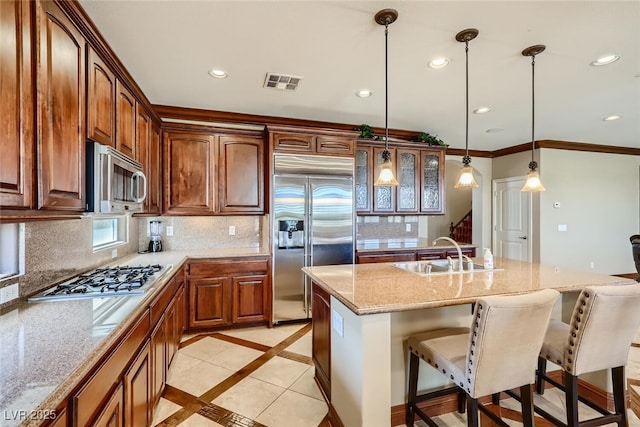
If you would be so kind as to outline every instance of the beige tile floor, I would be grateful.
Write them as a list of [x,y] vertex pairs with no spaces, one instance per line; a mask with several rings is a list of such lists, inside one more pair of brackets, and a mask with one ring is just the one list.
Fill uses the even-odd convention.
[[[328,408],[313,378],[314,370],[311,358],[311,333],[308,325],[297,324],[270,328],[262,327],[230,330],[208,335],[185,335],[182,339],[182,344],[172,363],[167,379],[168,387],[155,410],[153,425],[166,426],[196,427],[219,426],[315,427],[328,425],[326,418]],[[535,395],[537,404],[559,416],[564,406],[563,393],[549,388],[542,397]],[[466,415],[454,412],[434,418],[439,426],[466,427]],[[640,348],[631,348],[626,374],[630,378],[640,380]],[[511,398],[500,402],[503,407],[519,410],[519,404]],[[640,427],[640,419],[629,409],[629,426]],[[588,418],[596,414],[586,407],[581,409],[581,415]],[[505,420],[511,426],[522,426],[517,421]],[[422,422],[415,422],[416,427],[427,426]]]
[[[313,378],[314,370],[311,358],[311,334],[309,325],[295,324],[270,329],[263,327],[223,331],[217,334],[184,336],[181,347],[173,360],[167,379],[168,387],[155,410],[153,425],[168,426],[267,426],[318,427],[326,417],[328,408]],[[297,333],[299,337],[290,338]]]

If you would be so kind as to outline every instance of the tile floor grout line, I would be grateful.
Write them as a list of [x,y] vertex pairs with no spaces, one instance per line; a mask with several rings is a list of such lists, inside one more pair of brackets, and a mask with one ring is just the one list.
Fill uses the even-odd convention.
[[[169,394],[174,393],[178,390],[188,396],[194,396],[194,401],[185,406],[156,425],[162,427],[169,427],[177,425],[194,414],[198,413],[205,405],[212,405],[211,401],[238,383],[267,362],[278,355],[295,342],[311,330],[311,324],[309,323],[293,333],[279,343],[265,351],[263,355],[252,361],[203,394],[197,397],[171,386],[167,384],[161,396],[165,397],[165,392],[169,389]],[[225,335],[218,333],[211,334],[202,334],[184,341],[180,343],[182,348],[199,341],[207,336],[216,335]],[[238,339],[239,341],[250,342],[246,340]],[[238,341],[233,343],[241,345]],[[177,404],[180,404],[172,400],[168,399]],[[246,347],[254,348],[251,345]],[[245,418],[239,414],[236,415]],[[228,412],[236,414],[231,411]]]

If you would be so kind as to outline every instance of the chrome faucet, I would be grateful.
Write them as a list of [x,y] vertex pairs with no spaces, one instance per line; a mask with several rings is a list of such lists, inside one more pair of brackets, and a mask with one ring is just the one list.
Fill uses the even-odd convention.
[[436,245],[437,241],[441,240],[445,240],[450,242],[456,247],[458,254],[458,268],[459,272],[464,270],[463,263],[463,258],[461,249],[457,242],[449,237],[443,236],[444,237],[440,237],[436,238],[433,242],[433,245]]

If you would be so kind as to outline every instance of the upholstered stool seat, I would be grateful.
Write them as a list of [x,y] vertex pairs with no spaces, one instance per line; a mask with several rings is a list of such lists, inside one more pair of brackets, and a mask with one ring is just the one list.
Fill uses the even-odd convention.
[[[624,370],[632,341],[640,326],[640,284],[617,286],[596,286],[585,288],[581,291],[573,310],[570,325],[555,319],[551,320],[540,352],[536,381],[536,392],[543,395],[545,381],[565,391],[565,396],[567,419],[565,423],[537,406],[535,410],[556,425],[572,427],[582,425],[596,426],[615,422],[620,426],[628,426],[625,399]],[[578,395],[578,376],[582,374],[611,368],[615,413],[611,412]],[[578,422],[578,401],[581,401],[602,414],[599,418],[582,423]],[[564,372],[564,384],[560,384],[546,375],[546,364],[547,360],[559,365]]]
[[[523,421],[526,426],[533,425],[532,385],[535,379],[535,365],[553,307],[559,295],[556,290],[543,290],[528,294],[512,296],[491,296],[479,299],[475,306],[471,328],[449,328],[423,332],[409,337],[408,344],[410,355],[409,383],[406,424],[412,427],[416,414],[431,426],[437,425],[417,406],[418,402],[451,393],[458,393],[458,406],[460,411],[465,410],[462,401],[466,400],[468,426],[478,426],[478,409],[482,410],[498,424],[507,426],[499,417],[478,404],[478,398],[519,387],[522,396]],[[417,395],[419,359],[422,359],[454,383],[454,387]]]

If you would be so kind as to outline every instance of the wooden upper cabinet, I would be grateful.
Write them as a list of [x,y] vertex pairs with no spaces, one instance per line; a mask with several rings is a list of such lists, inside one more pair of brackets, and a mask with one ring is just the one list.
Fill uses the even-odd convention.
[[37,35],[38,39],[37,62],[37,109],[38,139],[37,144],[38,174],[38,208],[56,210],[83,211],[84,205],[85,126],[85,41],[81,34],[53,1],[31,3],[37,6]]
[[402,149],[396,148],[396,178],[399,184],[396,189],[396,210],[399,212],[418,212],[419,208],[419,193],[420,171],[419,163],[420,161],[420,150]]
[[218,168],[218,185],[219,205],[221,213],[264,213],[264,183],[265,179],[264,172],[264,138],[241,136],[231,136],[221,135],[219,139]]
[[424,148],[422,144],[396,140],[389,144],[389,149],[396,179],[400,183],[396,186],[377,186],[373,185],[379,174],[384,143],[373,141],[359,142],[356,152],[355,171],[355,206],[358,214],[387,214],[402,213],[443,214],[445,209],[444,198],[444,160],[445,152],[443,148],[433,147]]
[[146,172],[148,184],[148,190],[146,202],[146,212],[151,213],[160,214],[161,210],[161,198],[162,178],[161,159],[160,128],[152,122],[150,129],[149,141],[147,157],[148,159]]
[[312,154],[315,150],[315,136],[311,135],[301,134],[275,133],[271,134],[272,147],[273,151],[278,152],[307,153]]
[[[395,213],[396,188],[393,186],[373,186],[373,212],[380,213]],[[372,182],[374,182],[380,173],[380,166],[383,162],[382,155],[385,147],[373,147],[373,158],[374,164],[372,168],[373,172]],[[395,149],[391,148],[389,150],[391,154],[391,161],[393,165],[396,165],[396,153]],[[397,172],[395,176],[397,177]]]
[[319,154],[325,154],[334,155],[339,154],[351,157],[355,154],[355,139],[353,138],[325,136],[316,136],[316,152]]
[[351,157],[355,155],[357,132],[317,128],[312,128],[288,126],[268,126],[270,145],[271,151],[277,153],[303,154],[332,156]]
[[372,178],[373,176],[372,169],[373,162],[372,155],[372,147],[364,146],[360,146],[356,148],[355,161],[354,177],[355,183],[355,191],[354,198],[356,211],[359,213],[366,213],[371,212],[371,203],[373,184]]
[[437,214],[441,214],[445,213],[444,169],[445,153],[442,149],[436,149],[432,150],[421,150],[420,173],[420,198],[421,202],[420,211],[424,213]]
[[88,75],[87,100],[87,138],[108,146],[115,147],[115,107],[116,79],[113,72],[89,45],[87,48],[87,71]]
[[0,28],[2,28],[2,40],[0,44],[0,84],[2,91],[0,103],[0,153],[0,208],[31,208],[33,203],[33,194],[34,128],[33,111],[34,107],[33,76],[31,65],[31,16],[33,3],[19,0],[12,1],[0,1]]
[[133,159],[137,159],[136,154],[136,127],[135,123],[136,115],[136,100],[128,89],[118,80],[116,80],[116,134],[116,149],[126,155]]
[[211,214],[216,210],[213,196],[213,173],[214,169],[213,160],[214,138],[212,134],[171,131],[164,133],[163,161],[164,161],[163,209],[165,213],[180,214]]
[[151,120],[148,113],[145,110],[140,104],[136,104],[136,137],[137,159],[142,165],[144,173],[147,179],[146,197],[144,203],[145,207],[143,211],[147,212],[151,184],[149,179],[150,175],[149,160],[150,162],[150,142]]

